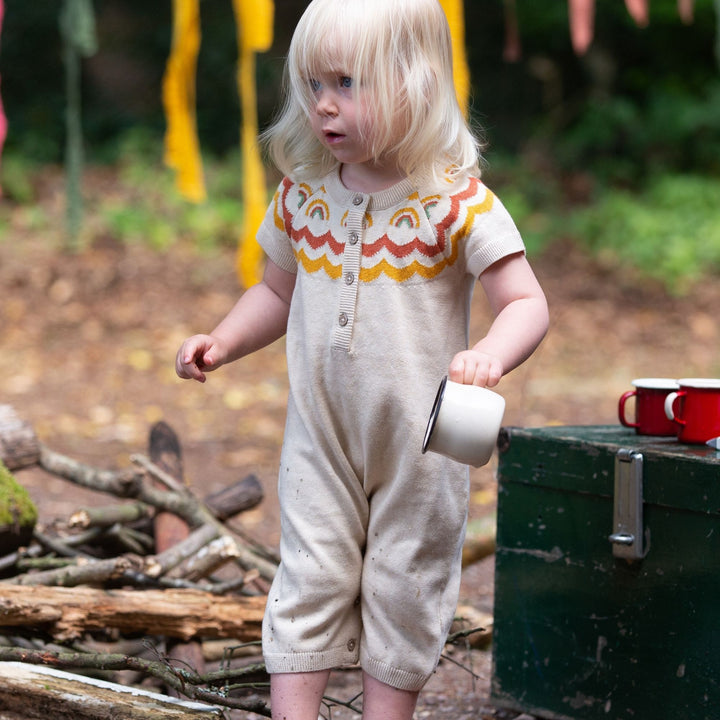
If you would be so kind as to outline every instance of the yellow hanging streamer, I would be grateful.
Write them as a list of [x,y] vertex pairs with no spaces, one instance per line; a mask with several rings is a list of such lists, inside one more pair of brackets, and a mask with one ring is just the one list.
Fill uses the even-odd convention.
[[465,28],[463,4],[462,0],[439,0],[447,18],[451,33],[453,49],[453,56],[454,78],[457,99],[464,113],[467,114],[470,95],[470,74],[465,51]]
[[195,84],[197,60],[200,44],[200,29],[199,0],[173,0],[173,29],[172,46],[163,79],[162,92],[167,124],[165,139],[165,153],[164,158],[166,165],[176,171],[176,182],[179,192],[187,199],[194,202],[202,202],[207,198],[203,176],[202,163],[197,136],[195,102]]
[[236,270],[241,284],[246,288],[259,281],[262,273],[262,251],[256,240],[256,234],[267,209],[267,196],[265,176],[257,141],[258,130],[255,70],[255,53],[267,51],[272,44],[273,32],[274,3],[270,0],[233,0],[233,4],[238,31],[239,58],[237,80],[242,112],[241,141],[243,180],[244,222],[240,237],[236,263]]

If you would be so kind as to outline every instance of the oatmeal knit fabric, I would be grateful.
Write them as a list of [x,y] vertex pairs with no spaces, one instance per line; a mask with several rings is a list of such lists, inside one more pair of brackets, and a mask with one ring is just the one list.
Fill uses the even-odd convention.
[[470,297],[478,276],[498,259],[525,250],[519,233],[500,201],[475,177],[448,185],[444,193],[406,180],[382,192],[367,194],[346,190],[336,171],[314,184],[282,180],[257,236],[261,246],[276,265],[297,275],[286,337],[290,391],[286,430],[279,475],[281,515],[281,564],[269,595],[263,633],[263,651],[269,672],[314,671],[357,662],[374,678],[401,689],[419,690],[434,671],[456,608],[468,499],[468,468],[437,454],[422,454],[424,432],[437,389],[454,354],[467,347]]

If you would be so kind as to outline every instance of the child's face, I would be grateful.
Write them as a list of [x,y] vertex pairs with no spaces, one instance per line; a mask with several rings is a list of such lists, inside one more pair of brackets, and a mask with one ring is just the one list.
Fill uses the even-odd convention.
[[373,159],[368,139],[369,131],[369,117],[362,91],[354,91],[352,78],[340,72],[328,72],[317,75],[309,80],[315,104],[310,114],[310,122],[314,133],[319,140],[341,164],[372,163]]

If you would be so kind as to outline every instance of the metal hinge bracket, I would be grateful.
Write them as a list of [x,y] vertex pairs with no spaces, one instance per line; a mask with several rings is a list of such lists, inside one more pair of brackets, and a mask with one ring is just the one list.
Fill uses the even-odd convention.
[[627,559],[640,559],[644,557],[643,546],[643,457],[641,453],[627,449],[621,449],[616,453],[615,462],[613,532],[609,537],[615,557]]

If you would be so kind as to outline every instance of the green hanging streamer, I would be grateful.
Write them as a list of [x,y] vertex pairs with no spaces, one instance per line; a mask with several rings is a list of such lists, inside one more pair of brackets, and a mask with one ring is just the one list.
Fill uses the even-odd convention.
[[82,171],[81,79],[81,58],[93,55],[97,50],[97,42],[95,28],[95,17],[91,0],[64,0],[60,16],[60,30],[63,41],[63,49],[66,77],[66,165],[67,187],[67,225],[70,249],[76,249],[81,224],[82,212],[81,177]]

